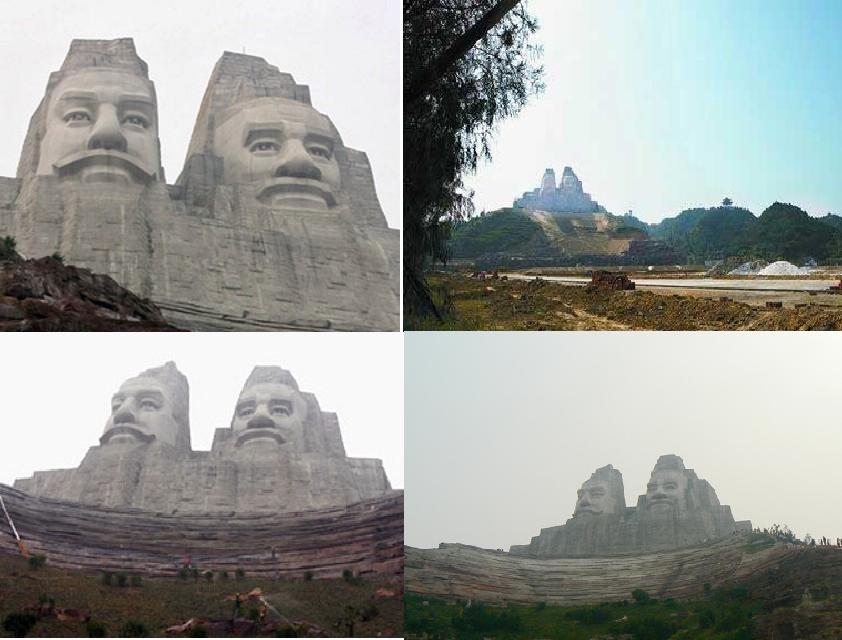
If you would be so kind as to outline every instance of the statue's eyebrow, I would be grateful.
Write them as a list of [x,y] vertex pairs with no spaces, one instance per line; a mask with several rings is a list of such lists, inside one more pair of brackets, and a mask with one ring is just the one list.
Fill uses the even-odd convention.
[[280,141],[282,136],[283,126],[280,124],[273,124],[267,125],[248,125],[246,128],[244,138],[244,146],[249,146],[255,139],[262,138],[271,138]]
[[150,107],[154,107],[154,103],[150,97],[146,95],[140,94],[124,94],[120,96],[119,102],[122,103],[129,102],[136,103],[140,103]]
[[323,144],[328,147],[332,151],[336,142],[335,137],[327,133],[317,132],[311,132],[306,135],[305,141],[310,142],[314,142]]
[[59,99],[60,101],[69,100],[81,100],[96,101],[98,98],[95,92],[76,90],[70,90],[63,93]]

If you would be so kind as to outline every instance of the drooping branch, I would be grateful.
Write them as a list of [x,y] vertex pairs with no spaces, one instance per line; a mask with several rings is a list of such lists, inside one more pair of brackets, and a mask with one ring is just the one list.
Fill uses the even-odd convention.
[[493,7],[475,24],[459,37],[427,67],[417,75],[405,92],[405,104],[410,104],[421,98],[450,67],[463,56],[487,33],[493,29],[521,0],[501,0]]

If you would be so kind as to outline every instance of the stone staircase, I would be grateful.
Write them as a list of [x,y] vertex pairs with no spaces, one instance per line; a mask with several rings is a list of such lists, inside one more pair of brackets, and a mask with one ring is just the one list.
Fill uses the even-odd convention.
[[[291,513],[267,514],[196,514],[188,515],[157,513],[134,509],[111,509],[32,496],[0,483],[0,493],[19,533],[31,553],[44,555],[51,566],[87,571],[106,571],[174,576],[180,570],[183,557],[188,553],[199,570],[234,571],[241,567],[248,575],[293,578],[312,573],[315,578],[339,577],[347,569],[358,575],[399,574],[403,572],[403,491],[394,491],[384,496],[343,507]],[[0,511],[0,554],[19,554],[17,543],[5,518]]]
[[458,544],[443,544],[437,549],[420,549],[406,547],[406,590],[412,593],[451,600],[471,600],[500,604],[509,603],[528,604],[540,602],[562,606],[629,600],[634,589],[642,589],[656,598],[687,598],[702,595],[706,583],[715,588],[729,582],[740,580],[777,566],[783,559],[802,552],[804,548],[779,543],[763,549],[751,549],[745,536],[736,534],[716,541],[678,550],[640,555],[580,558],[538,559]]

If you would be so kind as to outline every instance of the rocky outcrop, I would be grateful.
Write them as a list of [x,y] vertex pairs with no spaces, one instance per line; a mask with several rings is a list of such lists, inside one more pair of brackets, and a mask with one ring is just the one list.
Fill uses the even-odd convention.
[[408,592],[451,600],[473,600],[490,603],[511,603],[530,604],[540,602],[564,606],[626,600],[634,589],[641,589],[658,598],[684,598],[701,596],[706,583],[714,587],[745,578],[776,565],[785,557],[803,552],[804,547],[795,547],[782,543],[759,549],[751,547],[746,536],[736,534],[724,539],[675,551],[596,558],[531,558],[459,544],[443,544],[437,549],[406,548],[406,588]]
[[[241,567],[250,575],[301,577],[308,572],[319,578],[340,577],[346,569],[357,574],[399,574],[403,567],[403,492],[336,508],[285,514],[210,514],[176,515],[131,509],[104,508],[32,496],[0,484],[0,493],[19,533],[31,553],[45,555],[50,565],[79,570],[138,572],[154,575],[172,575],[178,572],[185,555],[190,555],[193,563],[203,570],[234,570]],[[0,513],[0,553],[19,554],[18,546],[6,521]]]
[[165,321],[159,309],[150,301],[140,298],[118,284],[109,276],[94,274],[90,270],[66,265],[55,256],[31,260],[20,259],[0,261],[0,331],[169,331],[177,330]]

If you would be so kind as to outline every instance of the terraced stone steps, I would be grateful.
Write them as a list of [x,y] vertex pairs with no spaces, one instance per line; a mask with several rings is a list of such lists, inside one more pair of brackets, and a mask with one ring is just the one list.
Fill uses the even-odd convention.
[[[31,496],[0,483],[0,493],[21,536],[32,553],[45,555],[51,566],[90,571],[138,572],[153,575],[174,575],[179,571],[183,557],[188,553],[199,570],[233,571],[241,567],[247,574],[277,577],[300,577],[311,571],[314,577],[339,577],[346,569],[358,574],[400,574],[403,569],[403,492],[395,491],[385,496],[337,508],[278,514],[185,515],[156,513],[133,509],[110,509]],[[18,547],[8,524],[0,512],[0,553],[19,554]]]
[[683,598],[700,596],[706,583],[713,588],[777,566],[783,559],[802,552],[805,548],[779,543],[764,549],[750,549],[747,536],[735,535],[717,541],[673,551],[639,555],[581,558],[538,559],[458,544],[443,544],[437,549],[420,549],[406,547],[406,590],[413,593],[446,599],[475,600],[490,603],[512,603],[527,604],[541,602],[557,605],[570,605],[629,600],[634,589],[642,589],[657,598]]

